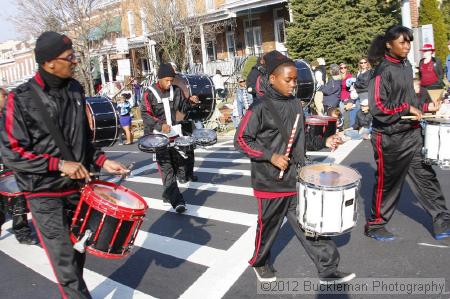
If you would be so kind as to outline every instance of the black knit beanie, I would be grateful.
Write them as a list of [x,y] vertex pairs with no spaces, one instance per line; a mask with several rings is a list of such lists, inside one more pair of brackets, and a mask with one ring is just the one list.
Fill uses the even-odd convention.
[[56,32],[48,31],[41,34],[38,38],[36,42],[35,51],[35,57],[37,64],[41,65],[48,61],[52,60],[59,56],[60,54],[69,49],[72,49],[72,40],[65,35],[63,35]]
[[278,66],[284,63],[294,63],[293,60],[292,60],[281,53],[278,51],[274,50],[264,55],[265,66],[268,74],[270,75]]
[[165,78],[168,77],[175,77],[175,72],[172,65],[168,63],[166,64],[161,64],[158,70],[158,74],[157,75],[159,79]]

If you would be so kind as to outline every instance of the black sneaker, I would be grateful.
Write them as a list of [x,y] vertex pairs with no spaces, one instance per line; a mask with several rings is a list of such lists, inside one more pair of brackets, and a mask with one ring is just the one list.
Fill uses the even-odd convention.
[[257,267],[252,267],[255,272],[257,277],[260,282],[272,282],[276,281],[275,271],[271,265],[263,265],[265,266]]
[[177,213],[181,213],[180,214],[185,212],[186,211],[186,207],[184,203],[180,203],[182,204],[178,204],[175,208],[175,210]]
[[332,274],[325,277],[320,278],[320,284],[326,285],[337,284],[343,284],[350,281],[351,280],[356,277],[355,273],[348,273],[337,271]]
[[376,240],[381,241],[390,241],[395,240],[395,236],[390,232],[383,226],[374,228],[369,228],[366,224],[365,231],[365,235]]
[[178,178],[178,182],[181,184],[183,184],[187,183],[187,180],[184,178]]
[[30,236],[23,236],[21,237],[17,237],[17,241],[21,244],[28,245],[36,245],[37,243],[37,241]]
[[448,216],[446,215],[448,217],[442,217],[439,219],[435,220],[434,225],[434,236],[436,240],[441,240],[450,237],[450,220]]

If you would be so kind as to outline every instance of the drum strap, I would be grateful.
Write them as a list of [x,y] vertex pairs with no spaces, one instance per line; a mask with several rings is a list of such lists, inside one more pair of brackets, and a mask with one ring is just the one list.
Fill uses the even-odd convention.
[[163,103],[164,110],[166,119],[166,123],[171,126],[172,126],[172,122],[171,111],[169,103],[169,99],[171,101],[173,101],[173,88],[174,87],[170,86],[170,94],[169,98],[161,98],[157,91],[151,86],[149,86],[149,88],[157,100],[158,103]]
[[31,86],[32,94],[38,107],[41,112],[41,117],[43,121],[61,152],[63,159],[69,161],[76,161],[71,150],[68,147],[64,140],[60,130],[56,126],[57,122],[49,112],[46,107],[50,100],[40,87],[34,80],[30,80]]

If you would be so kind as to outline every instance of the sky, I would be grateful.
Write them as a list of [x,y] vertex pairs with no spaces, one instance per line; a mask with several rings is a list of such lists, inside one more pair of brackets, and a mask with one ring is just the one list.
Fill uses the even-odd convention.
[[3,42],[10,39],[20,39],[20,36],[14,27],[15,26],[11,24],[8,19],[10,16],[14,15],[16,11],[16,7],[15,6],[16,0],[0,0],[0,5],[1,9],[0,14],[0,42]]

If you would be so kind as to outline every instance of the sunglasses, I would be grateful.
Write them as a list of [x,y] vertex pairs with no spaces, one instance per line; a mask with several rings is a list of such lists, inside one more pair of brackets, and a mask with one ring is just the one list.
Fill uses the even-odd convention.
[[243,81],[239,81],[239,83],[247,82],[245,80]]
[[341,69],[347,69],[347,67],[346,66],[342,66],[342,67],[339,68]]
[[72,62],[71,63],[75,61],[77,59],[75,53],[73,53],[65,57],[58,57],[54,59],[59,60],[63,60],[68,62]]
[[366,61],[361,61],[363,62],[359,62],[359,64],[366,64],[368,62]]

